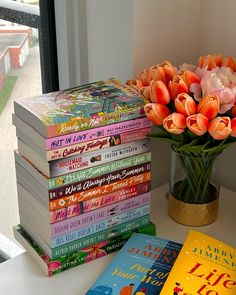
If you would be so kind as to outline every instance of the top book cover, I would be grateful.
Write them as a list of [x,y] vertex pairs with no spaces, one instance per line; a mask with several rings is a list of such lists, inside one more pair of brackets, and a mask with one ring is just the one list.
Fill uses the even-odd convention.
[[15,114],[39,132],[43,137],[48,138],[80,131],[124,121],[139,118],[144,116],[143,108],[145,103],[144,99],[138,96],[138,92],[134,89],[124,84],[118,80],[112,78],[104,81],[100,81],[76,87],[61,91],[40,95],[35,97],[23,98],[15,100],[14,105],[14,110]]

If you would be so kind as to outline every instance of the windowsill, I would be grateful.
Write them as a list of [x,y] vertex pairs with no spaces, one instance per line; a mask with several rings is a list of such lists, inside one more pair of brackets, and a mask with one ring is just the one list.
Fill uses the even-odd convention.
[[[61,273],[51,278],[47,278],[38,266],[26,252],[12,259],[0,264],[0,289],[2,294],[15,294],[17,289],[17,295],[44,294],[72,294],[85,294],[86,291],[94,282],[114,256],[114,253],[89,263],[74,268]],[[232,246],[236,247],[236,238],[235,234],[236,217],[235,213],[236,203],[236,199],[235,192],[225,188],[221,189],[220,209],[218,218],[213,224],[198,228],[193,228],[212,236]],[[171,239],[179,242],[183,242],[191,228],[176,223],[168,217],[167,208],[167,201],[165,196],[168,189],[167,185],[165,184],[152,192],[152,220],[157,226],[157,233],[164,238]]]

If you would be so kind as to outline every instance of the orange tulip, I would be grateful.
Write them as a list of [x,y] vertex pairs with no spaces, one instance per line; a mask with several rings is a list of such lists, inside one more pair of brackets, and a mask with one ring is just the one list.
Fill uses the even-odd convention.
[[187,71],[184,71],[182,75],[181,75],[185,83],[187,84],[188,88],[190,88],[191,84],[194,83],[200,84],[200,78],[194,73],[190,71],[186,70]]
[[140,77],[141,82],[142,80],[143,86],[147,86],[150,85],[151,79],[151,72],[150,68],[146,69],[145,69],[141,72]]
[[165,61],[161,64],[156,65],[152,67],[151,68],[151,76],[153,80],[158,81],[156,80],[161,80],[167,84],[176,74],[176,70],[172,64],[168,61]]
[[219,97],[216,95],[211,94],[201,99],[198,105],[198,112],[203,114],[204,115],[210,120],[217,116],[217,115],[219,111]]
[[170,96],[167,88],[164,82],[162,81],[151,81],[150,88],[150,100],[153,102],[158,103],[163,105],[167,105],[170,101]]
[[235,117],[236,117],[236,104],[232,109],[232,116]]
[[233,118],[231,121],[231,127],[232,129],[231,136],[236,137],[236,118]]
[[182,93],[178,95],[174,102],[175,103],[175,107],[177,112],[182,114],[187,117],[188,116],[195,114],[197,110],[197,106],[193,98],[187,94],[186,93]]
[[150,99],[150,86],[146,86],[144,87],[143,87],[139,89],[139,93],[147,99]]
[[222,63],[222,66],[231,68],[232,71],[235,71],[236,69],[236,62],[234,58],[230,56],[226,57],[225,57]]
[[172,80],[173,81],[169,81],[168,88],[170,95],[171,98],[174,99],[179,95],[177,94],[184,93],[188,93],[188,89],[187,85],[184,81],[182,77],[178,75],[175,75]]
[[184,115],[177,113],[175,113],[175,112],[171,114],[163,120],[163,127],[169,132],[175,134],[180,134],[185,131],[184,130],[186,127],[186,119]]
[[218,140],[222,140],[226,138],[230,135],[232,131],[231,126],[231,121],[229,117],[219,117],[219,116],[215,118],[210,122],[208,129],[209,134],[215,139]]
[[201,68],[207,67],[208,70],[211,70],[217,66],[216,63],[215,59],[213,55],[208,55],[206,56],[200,56],[198,64]]
[[207,117],[200,113],[199,114],[195,114],[188,117],[186,121],[186,124],[189,130],[194,134],[198,136],[200,136],[207,132],[208,131],[208,127],[209,121]]
[[143,87],[144,86],[142,81],[138,79],[129,79],[131,80],[127,80],[126,84],[130,86],[136,88],[134,89],[139,89]]
[[144,106],[144,110],[148,119],[149,119],[156,125],[162,125],[163,121],[169,114],[169,109],[165,106],[160,104],[154,103],[149,103]]

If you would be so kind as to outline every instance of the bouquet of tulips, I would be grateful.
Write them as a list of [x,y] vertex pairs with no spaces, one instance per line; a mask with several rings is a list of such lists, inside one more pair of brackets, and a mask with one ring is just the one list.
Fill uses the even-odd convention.
[[[175,198],[181,195],[182,201],[190,203],[200,204],[209,202],[215,197],[211,195],[210,184],[210,180],[213,164],[216,157],[226,148],[236,141],[236,62],[232,57],[227,57],[219,54],[199,57],[198,65],[182,64],[178,70],[168,60],[162,63],[143,70],[137,79],[128,80],[127,83],[133,87],[139,90],[140,94],[149,100],[144,109],[147,117],[158,127],[158,131],[150,136],[159,139],[168,141],[172,143],[172,148],[179,156],[181,164],[186,176],[176,188]],[[191,157],[192,160],[184,159],[186,155]]]

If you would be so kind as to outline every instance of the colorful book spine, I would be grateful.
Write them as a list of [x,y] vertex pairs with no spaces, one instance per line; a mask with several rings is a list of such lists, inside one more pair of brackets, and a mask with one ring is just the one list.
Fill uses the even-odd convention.
[[49,199],[49,201],[57,199],[65,196],[74,195],[83,191],[103,186],[108,185],[117,181],[126,179],[126,178],[139,175],[143,173],[150,172],[151,170],[151,164],[149,161],[148,163],[137,165],[136,166],[127,168],[103,175],[96,178],[92,178],[85,180],[81,182],[74,183],[57,189],[53,189],[48,191]]
[[[14,156],[15,154],[16,167],[17,164],[26,170],[33,177],[44,187],[48,190],[61,187],[62,186],[85,180],[86,179],[92,178],[115,171],[126,168],[145,163],[151,161],[151,153],[149,152],[114,161],[97,166],[74,172],[75,173],[70,173],[53,178],[49,178],[44,176],[36,167],[24,158],[15,150]],[[20,172],[16,174],[17,178],[21,173]]]
[[97,128],[78,132],[70,134],[46,139],[45,142],[45,150],[51,150],[64,147],[75,144],[99,139],[103,137],[107,137],[126,132],[134,131],[135,130],[144,128],[148,128],[152,126],[152,123],[146,118],[140,118],[110,125]]
[[82,154],[111,147],[116,146],[145,138],[148,133],[150,133],[150,128],[145,128],[147,129],[135,130],[131,132],[118,134],[117,134],[99,139],[93,140],[86,142],[79,143],[65,147],[59,148],[45,152],[47,161],[50,161],[58,159],[65,158],[69,157],[73,155]]
[[121,223],[125,222],[128,218],[132,218],[135,216],[139,217],[148,214],[150,210],[150,193],[146,193],[146,194],[138,196],[133,199],[123,201],[119,203],[110,205],[100,209],[91,212],[58,222],[50,225],[51,233],[51,237],[57,237],[76,230],[80,228],[83,228],[92,224],[103,220],[107,220],[109,226],[113,226],[119,222]]
[[110,193],[114,192],[134,186],[141,183],[145,183],[151,180],[151,172],[147,172],[136,176],[130,177],[124,180],[117,181],[114,183],[89,190],[85,191],[72,195],[60,198],[60,199],[53,200],[48,203],[49,209],[49,211],[53,211],[70,206],[71,205],[77,204],[80,202],[86,201],[91,199],[105,195],[112,194]]
[[110,162],[116,160],[127,157],[150,151],[150,141],[148,138],[143,140],[139,140],[134,142],[112,147],[112,148],[99,151],[92,152],[80,155],[75,155],[68,158],[55,160],[56,161],[49,162],[50,177],[54,177],[68,173],[99,165],[102,163]]
[[49,212],[50,214],[50,223],[54,223],[69,218],[88,212],[94,210],[104,207],[111,204],[135,197],[135,196],[149,192],[151,189],[151,182],[146,182],[148,183],[144,183],[133,186],[126,189],[120,190],[111,194],[99,197],[86,201],[73,205],[53,211]]
[[[88,237],[93,239],[93,243],[92,244],[121,234],[129,230],[133,230],[134,229],[150,223],[150,215],[147,215],[121,224],[119,224],[110,228],[101,228],[103,227],[102,223],[106,224],[104,222],[104,221],[97,223],[85,228],[79,229],[73,232],[54,238],[51,239],[50,247],[52,248],[56,248],[63,245],[68,247],[70,245],[74,245],[75,243],[82,242],[83,238],[90,236],[91,237]],[[88,245],[88,243],[85,244]]]
[[19,226],[14,228],[14,235],[17,241],[21,243],[28,252],[42,268],[47,276],[52,276],[74,267],[91,261],[116,251],[123,247],[123,246],[131,236],[135,232],[143,233],[151,235],[155,235],[156,229],[154,224],[151,223],[135,230],[131,230],[119,236],[94,244],[83,249],[70,254],[59,257],[55,260],[56,259],[50,259],[43,249]]
[[66,174],[56,178],[48,179],[48,183],[47,187],[49,190],[73,183],[76,182],[83,181],[83,180],[92,178],[115,171],[126,168],[145,163],[151,161],[151,155],[150,151],[145,153],[136,155],[128,158],[122,159],[97,166],[72,173]]

